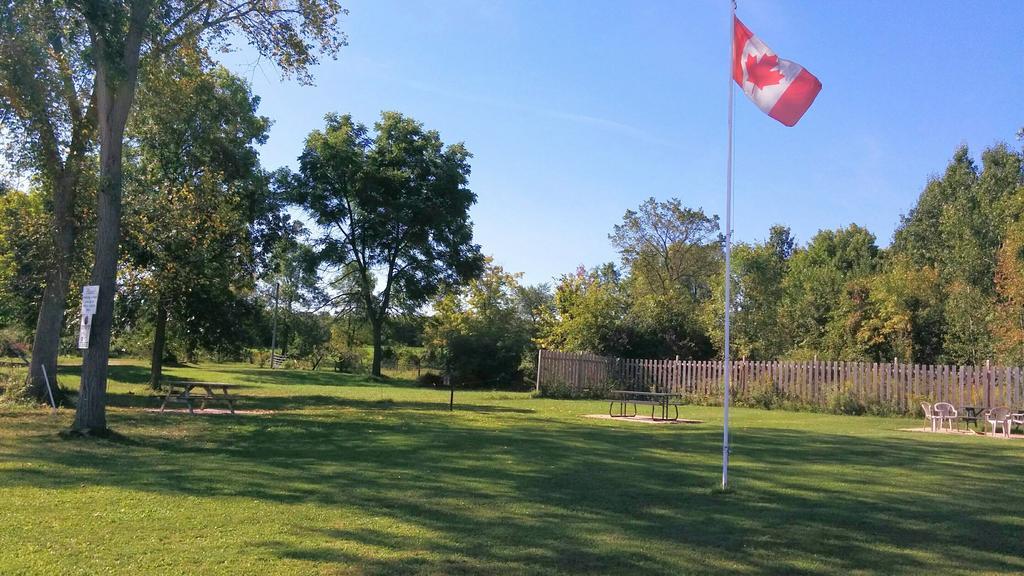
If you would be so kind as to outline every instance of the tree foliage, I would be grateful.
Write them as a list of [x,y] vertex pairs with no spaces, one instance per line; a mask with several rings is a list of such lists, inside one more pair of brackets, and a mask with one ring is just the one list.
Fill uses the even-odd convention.
[[582,266],[573,274],[563,275],[555,286],[553,304],[550,309],[543,311],[540,319],[541,327],[537,342],[544,348],[571,351],[588,351],[601,354],[620,355],[625,349],[628,312],[628,296],[619,272],[611,263],[587,271]]
[[311,215],[322,231],[319,255],[324,262],[333,264],[354,279],[355,296],[361,300],[374,334],[373,374],[379,376],[385,320],[401,305],[414,308],[423,304],[446,285],[459,286],[480,274],[482,263],[479,246],[474,244],[468,210],[477,197],[467,186],[470,153],[461,143],[445,146],[438,133],[397,112],[384,112],[374,127],[374,134],[349,116],[327,115],[325,128],[310,133],[300,160],[300,171],[284,182],[294,201]]
[[623,222],[615,226],[610,238],[612,243],[619,251],[624,266],[639,284],[637,288],[659,296],[684,292],[694,301],[706,295],[708,278],[717,270],[722,240],[719,234],[718,216],[707,216],[702,209],[685,208],[677,197],[661,203],[650,197],[636,211],[628,210],[623,217]]
[[265,142],[269,121],[257,114],[258,98],[251,96],[247,84],[224,69],[210,65],[199,51],[181,50],[176,61],[144,69],[138,96],[138,110],[128,128],[125,230],[125,262],[120,269],[130,298],[138,299],[155,326],[153,349],[153,384],[158,385],[168,320],[187,357],[193,358],[198,347],[239,350],[247,341],[248,332],[239,328],[252,316],[252,295],[256,264],[253,220],[262,218],[251,213],[252,197],[264,197],[268,182],[260,167],[255,146]]
[[27,193],[14,190],[0,191],[0,327],[11,327],[28,334],[34,325],[35,315],[42,292],[46,264],[51,257],[50,219],[45,207],[45,194],[37,190]]
[[1009,229],[998,254],[997,267],[995,280],[997,297],[992,325],[997,357],[1003,364],[1024,365],[1024,222],[1017,220]]

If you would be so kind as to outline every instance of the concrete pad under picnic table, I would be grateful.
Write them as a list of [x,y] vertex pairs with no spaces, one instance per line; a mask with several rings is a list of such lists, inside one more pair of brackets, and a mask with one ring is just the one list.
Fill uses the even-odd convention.
[[[212,408],[201,409],[197,407],[193,409],[193,415],[263,415],[272,414],[276,411],[271,410],[249,409],[247,410],[235,409],[233,413],[228,409]],[[189,414],[188,408],[167,408],[163,410],[156,408],[147,408],[143,411],[151,413],[164,413]]]
[[626,421],[638,423],[663,425],[668,424],[699,424],[704,421],[690,419],[680,418],[673,420],[653,419],[649,416],[640,415],[623,417],[613,417],[607,414],[589,414],[582,417],[605,420]]
[[930,427],[923,427],[919,428],[903,428],[898,431],[919,433],[940,434],[985,437],[1007,440],[1024,440],[1024,434],[1011,434],[1008,438],[1000,432],[994,434],[990,432],[983,432],[972,430],[950,430],[946,429],[933,431]]

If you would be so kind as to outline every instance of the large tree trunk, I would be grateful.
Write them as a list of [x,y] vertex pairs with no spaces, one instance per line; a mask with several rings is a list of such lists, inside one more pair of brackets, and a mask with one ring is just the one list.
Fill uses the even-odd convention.
[[51,391],[56,402],[62,400],[62,394],[57,385],[56,373],[60,339],[63,323],[68,284],[65,276],[55,267],[46,274],[45,286],[38,314],[31,354],[29,385],[27,391],[29,397],[39,402],[50,403],[49,395]]
[[373,342],[373,350],[371,376],[381,377],[382,358],[383,354],[382,343],[383,321],[375,320],[372,322]]
[[132,2],[127,33],[123,45],[113,46],[108,45],[109,18],[107,14],[94,12],[91,5],[83,14],[88,21],[91,43],[96,61],[95,89],[98,132],[100,147],[100,178],[97,203],[97,223],[94,260],[91,283],[99,286],[97,308],[92,324],[92,337],[83,359],[79,399],[72,431],[82,434],[106,434],[106,384],[113,313],[120,234],[123,166],[122,161],[124,131],[136,92],[142,37],[154,3],[146,0]]
[[154,321],[155,326],[151,360],[150,388],[155,389],[159,389],[161,385],[162,371],[162,362],[164,354],[166,338],[167,310],[166,306],[162,299],[158,299],[156,314]]
[[57,385],[57,360],[70,279],[71,263],[76,232],[73,211],[74,188],[78,179],[70,175],[58,179],[53,188],[53,215],[54,253],[53,264],[46,274],[44,291],[38,314],[32,350],[28,394],[35,400],[48,403],[50,399],[47,385],[52,390],[54,402],[60,402],[64,397]]
[[80,392],[73,429],[85,433],[106,432],[106,385],[113,314],[119,241],[120,235],[122,167],[121,162],[122,142],[119,134],[114,135],[110,125],[104,126],[101,112],[101,154],[100,185],[97,210],[97,223],[94,266],[91,277],[91,284],[100,286],[96,311],[92,324],[92,331],[89,347],[84,354],[81,376]]
[[66,276],[55,267],[47,273],[45,286],[39,310],[31,353],[30,378],[27,393],[31,398],[39,402],[50,403],[50,392],[58,403],[62,398],[62,394],[57,385],[56,371],[60,340],[64,316],[68,285]]
[[80,393],[72,430],[84,434],[106,434],[106,386],[116,285],[122,206],[122,183],[123,171],[122,158],[124,130],[134,98],[138,71],[138,43],[134,47],[134,60],[130,51],[131,47],[126,47],[126,61],[114,74],[102,63],[97,66],[96,86],[100,152],[100,179],[97,204],[97,222],[94,261],[90,284],[100,286],[96,311],[93,318],[90,345],[84,354],[81,375]]

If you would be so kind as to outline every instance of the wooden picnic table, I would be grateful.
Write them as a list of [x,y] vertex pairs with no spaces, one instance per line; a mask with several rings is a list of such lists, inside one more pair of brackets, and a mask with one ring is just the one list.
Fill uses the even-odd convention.
[[[214,382],[175,381],[166,383],[168,390],[159,411],[163,412],[168,402],[178,402],[186,404],[190,414],[194,414],[193,401],[200,401],[200,410],[205,409],[208,401],[223,401],[227,404],[231,414],[235,414],[234,403],[238,396],[231,394],[230,390],[239,388],[239,385]],[[193,389],[201,388],[205,393],[194,394]],[[219,390],[219,394],[214,391]]]
[[[610,417],[635,417],[637,413],[637,405],[651,405],[651,420],[678,420],[679,414],[678,408],[682,403],[682,394],[676,393],[663,393],[627,390],[611,390],[609,413]],[[670,419],[668,415],[669,407],[675,408],[675,416]],[[628,404],[633,404],[633,414],[628,414],[626,408]],[[657,408],[661,408],[661,418],[654,416]],[[618,414],[613,413],[614,408],[617,403],[619,407]]]

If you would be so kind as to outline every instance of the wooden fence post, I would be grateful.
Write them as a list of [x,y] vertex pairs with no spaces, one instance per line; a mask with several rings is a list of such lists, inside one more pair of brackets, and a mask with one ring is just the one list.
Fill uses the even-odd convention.
[[984,395],[985,399],[985,405],[986,409],[992,407],[991,400],[991,389],[992,385],[991,380],[990,364],[990,360],[986,360],[985,365],[984,379],[985,381],[985,391]]
[[537,366],[537,374],[535,384],[535,388],[537,393],[539,394],[541,389],[541,369],[542,365],[543,349],[538,349]]

